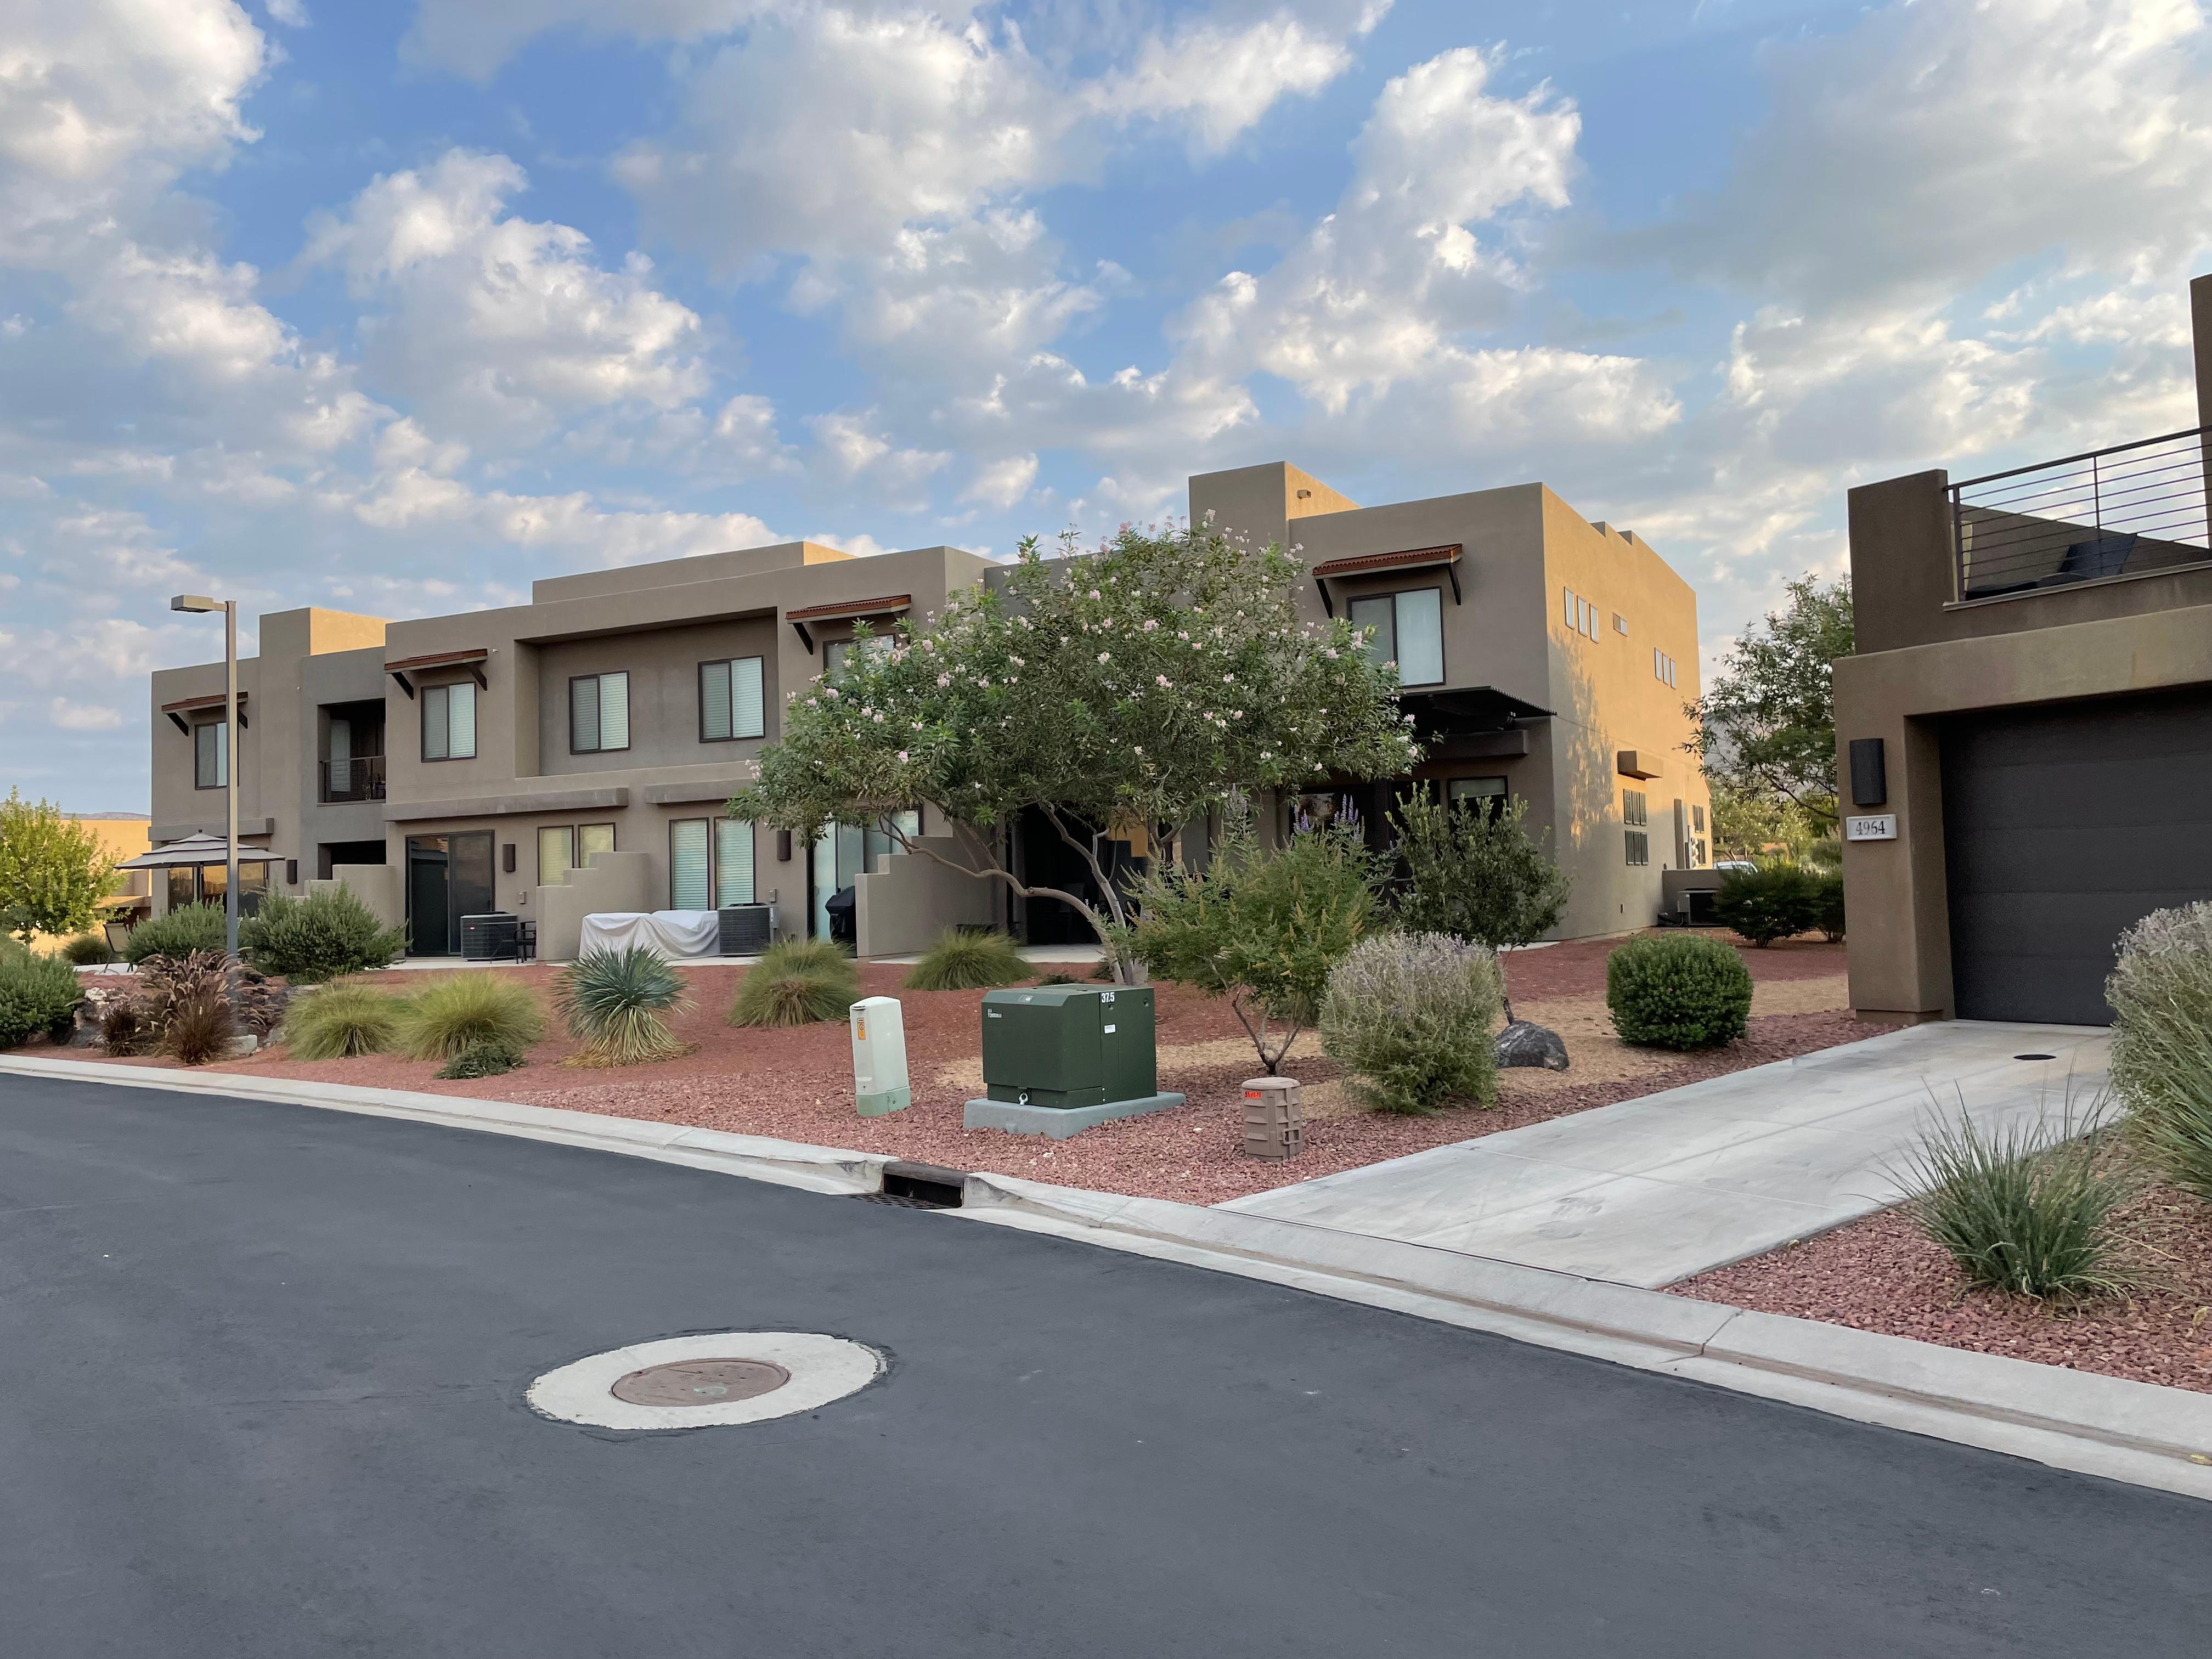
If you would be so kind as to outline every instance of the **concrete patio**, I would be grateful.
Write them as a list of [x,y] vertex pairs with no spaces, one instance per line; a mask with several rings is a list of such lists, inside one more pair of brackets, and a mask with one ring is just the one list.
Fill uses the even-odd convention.
[[1955,1121],[1962,1110],[1984,1129],[2082,1121],[2102,1096],[2110,1039],[2103,1028],[1966,1022],[1929,1023],[1589,1111],[1234,1200],[1218,1207],[1653,1289],[1835,1226],[1898,1200],[1898,1169],[1917,1134],[1939,1115]]

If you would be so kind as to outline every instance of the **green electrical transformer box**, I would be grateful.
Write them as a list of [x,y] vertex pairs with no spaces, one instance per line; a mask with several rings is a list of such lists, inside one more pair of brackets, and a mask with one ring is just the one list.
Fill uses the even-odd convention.
[[987,1098],[994,1101],[1052,1108],[1077,1109],[1155,1096],[1158,1092],[1154,997],[1151,988],[1055,986],[988,992],[983,1000],[981,1043]]

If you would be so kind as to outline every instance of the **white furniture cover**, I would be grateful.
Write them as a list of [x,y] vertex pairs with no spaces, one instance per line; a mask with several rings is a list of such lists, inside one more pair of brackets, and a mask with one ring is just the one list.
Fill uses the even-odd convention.
[[661,910],[650,913],[597,913],[586,915],[581,925],[580,954],[599,949],[620,951],[641,945],[670,958],[718,955],[720,947],[718,911]]

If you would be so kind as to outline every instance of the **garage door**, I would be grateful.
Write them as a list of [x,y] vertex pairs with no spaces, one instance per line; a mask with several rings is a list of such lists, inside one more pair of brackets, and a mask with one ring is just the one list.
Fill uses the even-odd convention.
[[2151,910],[2212,896],[2212,690],[2091,701],[1945,721],[1941,732],[1947,860],[1955,1006],[1960,1018],[2106,1024],[2112,1016],[2101,992],[2118,933]]

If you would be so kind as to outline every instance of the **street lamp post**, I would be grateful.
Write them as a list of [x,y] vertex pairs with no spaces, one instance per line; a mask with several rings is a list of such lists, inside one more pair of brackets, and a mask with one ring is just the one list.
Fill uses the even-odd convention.
[[201,613],[222,611],[225,620],[226,718],[225,724],[226,873],[225,893],[226,951],[228,963],[236,963],[239,947],[239,678],[235,601],[195,595],[177,595],[169,601],[173,611]]

